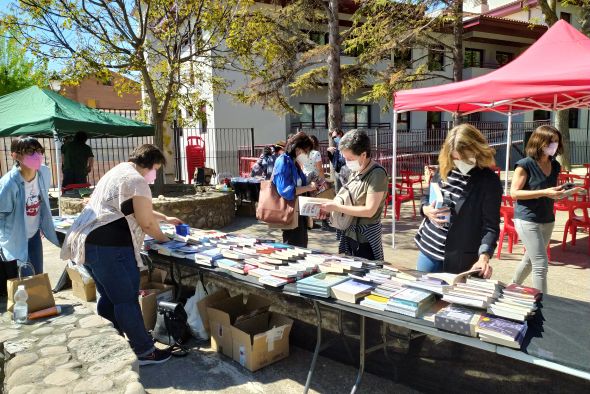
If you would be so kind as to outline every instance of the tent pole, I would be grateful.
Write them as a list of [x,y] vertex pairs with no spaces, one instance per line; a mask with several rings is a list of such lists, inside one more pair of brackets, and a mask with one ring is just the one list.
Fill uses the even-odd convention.
[[392,197],[392,207],[391,211],[392,215],[392,249],[395,249],[395,231],[396,225],[395,210],[396,202],[395,204],[396,192],[396,172],[397,168],[396,164],[397,150],[397,112],[394,108],[393,115],[393,119],[392,148],[392,171],[391,175],[392,181],[392,191],[391,189]]
[[56,130],[53,130],[53,135],[55,148],[56,162],[57,170],[56,168],[57,178],[58,202],[58,208],[59,216],[63,215],[62,214],[61,199],[61,169],[62,165],[61,160],[61,141],[60,141]]
[[512,143],[512,107],[510,106],[508,114],[507,138],[506,148],[505,163],[505,182],[504,195],[508,195],[509,170],[510,168],[510,154]]

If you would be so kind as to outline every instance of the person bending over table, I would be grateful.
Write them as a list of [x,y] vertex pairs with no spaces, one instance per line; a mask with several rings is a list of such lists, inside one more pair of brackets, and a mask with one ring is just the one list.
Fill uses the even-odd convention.
[[492,169],[495,165],[494,155],[496,151],[489,146],[485,138],[478,129],[468,124],[463,124],[453,128],[448,134],[442,146],[438,160],[440,166],[432,181],[439,184],[444,200],[444,207],[435,209],[435,202],[429,203],[427,196],[422,200],[421,213],[424,218],[415,237],[415,241],[419,249],[417,270],[425,272],[442,272],[459,273],[472,269],[481,269],[481,276],[488,279],[492,273],[492,268],[489,263],[496,247],[499,234],[500,212],[502,189],[499,177]]
[[67,234],[60,257],[65,260],[71,259],[78,264],[83,264],[95,281],[100,297],[97,306],[98,314],[112,322],[115,328],[126,335],[141,365],[162,363],[170,359],[170,352],[155,349],[152,338],[145,329],[138,301],[140,276],[138,267],[143,267],[140,251],[146,233],[161,243],[169,240],[160,230],[159,221],[164,221],[174,225],[182,223],[179,219],[153,211],[151,190],[149,186],[156,178],[156,172],[166,161],[161,151],[155,145],[145,144],[133,150],[128,162],[121,163],[110,170],[100,179],[88,203]]
[[[547,280],[548,264],[547,247],[550,241],[555,222],[554,207],[554,200],[564,198],[564,191],[562,186],[557,186],[558,178],[561,168],[555,157],[563,152],[561,133],[555,128],[551,126],[540,126],[535,131],[527,143],[526,150],[527,157],[517,162],[511,186],[511,195],[516,201],[514,212],[514,218],[515,228],[526,250],[522,259],[512,279],[514,283],[521,284],[532,271],[532,277],[533,287],[547,294]],[[578,192],[582,192],[583,188],[576,188]]]
[[340,212],[357,218],[347,230],[337,232],[337,236],[340,240],[339,253],[366,258],[372,260],[383,260],[383,253],[381,215],[384,207],[388,185],[388,178],[386,170],[377,163],[371,159],[371,140],[364,131],[356,130],[350,130],[339,140],[339,150],[346,161],[346,165],[352,173],[346,185],[350,192],[352,197],[353,206],[340,205],[333,201],[323,204],[321,209],[323,213]]
[[[287,201],[292,201],[300,195],[310,192],[315,191],[317,188],[314,182],[307,184],[307,180],[302,170],[304,164],[309,158],[309,153],[313,147],[313,142],[304,132],[299,132],[287,140],[285,152],[276,160],[274,168],[272,181],[276,187],[278,194]],[[287,244],[306,248],[308,243],[308,238],[307,217],[300,215],[297,211],[298,219],[298,224],[297,228],[289,230],[283,230],[283,242]]]

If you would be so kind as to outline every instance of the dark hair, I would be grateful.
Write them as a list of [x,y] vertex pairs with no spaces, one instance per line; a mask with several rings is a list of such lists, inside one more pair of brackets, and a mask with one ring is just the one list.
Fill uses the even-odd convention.
[[319,151],[319,142],[318,138],[314,135],[311,135],[310,137],[313,143],[313,149],[317,151]]
[[272,154],[272,148],[273,150],[272,146],[268,145],[269,146],[265,146],[263,150],[263,155],[267,156]]
[[344,133],[341,129],[337,129],[337,130],[330,131],[330,135],[331,137],[332,133],[336,132],[337,135],[341,137],[345,134]]
[[40,144],[38,140],[32,137],[27,136],[12,140],[11,145],[11,149],[10,147],[12,153],[23,154],[32,154],[36,152],[44,154],[44,147]]
[[128,161],[133,163],[143,168],[151,169],[155,164],[161,164],[163,167],[166,163],[166,160],[162,152],[159,148],[152,144],[143,144],[135,149],[131,154]]
[[86,143],[86,142],[88,139],[88,137],[86,133],[82,131],[80,131],[76,133],[73,140],[76,142],[81,143]]
[[296,149],[298,148],[307,152],[313,149],[313,142],[308,135],[302,132],[298,132],[293,136],[288,139],[286,146],[285,151],[293,160],[296,156]]
[[366,132],[357,129],[353,129],[344,134],[340,141],[338,148],[342,151],[343,150],[351,150],[353,154],[358,156],[362,154],[362,153],[366,153],[367,157],[371,157],[371,141]]
[[554,126],[544,125],[538,127],[531,136],[527,144],[525,149],[527,156],[539,161],[544,154],[543,148],[547,147],[552,141],[552,140],[556,134],[558,137],[558,148],[555,155],[563,154],[562,135]]

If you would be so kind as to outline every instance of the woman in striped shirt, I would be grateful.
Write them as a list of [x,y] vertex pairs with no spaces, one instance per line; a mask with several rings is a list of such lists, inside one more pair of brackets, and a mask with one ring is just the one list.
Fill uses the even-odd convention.
[[416,243],[420,251],[417,264],[417,270],[427,272],[446,272],[459,273],[472,268],[481,268],[483,277],[490,278],[492,271],[489,261],[496,246],[499,233],[500,211],[502,188],[499,178],[491,169],[495,164],[494,156],[495,152],[488,144],[481,132],[471,125],[463,124],[452,129],[447,136],[439,155],[440,172],[432,180],[438,184],[443,198],[443,207],[435,209],[435,202],[429,202],[427,198],[423,200],[421,213],[425,217],[415,238]]

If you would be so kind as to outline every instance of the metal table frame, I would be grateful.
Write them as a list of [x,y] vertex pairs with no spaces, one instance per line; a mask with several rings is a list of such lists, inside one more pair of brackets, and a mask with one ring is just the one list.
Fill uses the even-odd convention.
[[[388,312],[382,312],[354,304],[347,303],[342,301],[300,294],[287,288],[282,290],[266,287],[254,281],[245,280],[246,276],[232,273],[224,270],[197,265],[188,260],[184,261],[173,257],[144,253],[143,256],[147,258],[149,266],[168,266],[171,279],[178,291],[182,287],[182,280],[190,277],[199,276],[203,281],[203,274],[208,273],[224,279],[233,280],[252,287],[303,299],[311,303],[316,315],[316,343],[305,385],[304,393],[308,393],[319,354],[339,339],[343,340],[348,354],[352,359],[352,354],[345,338],[350,337],[358,339],[360,344],[358,373],[350,393],[356,393],[362,380],[367,355],[379,350],[383,350],[387,359],[393,363],[395,376],[397,373],[397,367],[386,351],[391,342],[386,336],[386,325],[389,324],[407,328],[420,333],[433,336],[497,354],[588,380],[590,380],[590,373],[536,357],[517,350],[485,342],[478,339],[440,330],[434,327],[431,322]],[[321,307],[334,309],[338,315],[339,331],[337,337],[322,344],[322,316]],[[381,322],[381,343],[368,348],[366,342],[366,318],[374,319]],[[342,311],[358,315],[360,319],[360,330],[358,335],[345,335],[342,324]],[[198,273],[182,276],[180,267],[185,267],[196,270]]]

